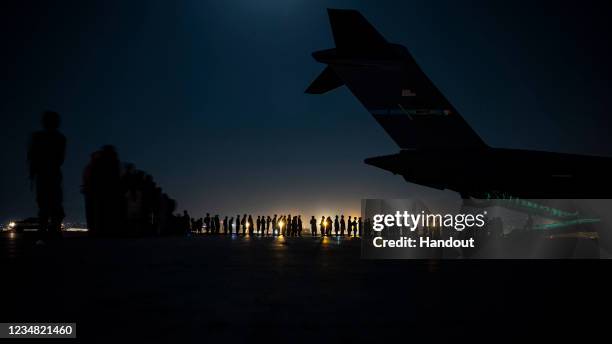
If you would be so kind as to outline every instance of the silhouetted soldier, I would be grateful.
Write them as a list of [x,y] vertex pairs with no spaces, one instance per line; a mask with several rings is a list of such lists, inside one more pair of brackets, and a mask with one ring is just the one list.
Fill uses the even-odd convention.
[[86,166],[83,173],[81,191],[84,195],[85,201],[85,209],[86,215],[87,227],[90,233],[97,233],[97,229],[95,227],[96,211],[96,207],[94,195],[94,189],[93,180],[95,165],[100,161],[101,151],[94,151],[90,156],[90,162]]
[[325,228],[326,226],[325,222],[326,222],[325,218],[323,215],[320,224],[320,231],[322,236],[325,236],[326,234]]
[[310,222],[311,230],[311,234],[312,236],[316,236],[317,234],[317,222],[314,216],[312,216]]
[[[240,233],[241,219],[239,214],[237,214],[236,219],[236,224],[235,231],[237,235]],[[244,221],[243,219],[242,221]]]
[[287,223],[285,214],[284,216],[283,214],[279,223],[280,231],[280,235],[285,236],[286,232]]
[[267,216],[266,221],[266,235],[269,235],[270,228],[272,220],[270,216]]
[[203,218],[200,217],[197,221],[196,224],[196,232],[199,233],[202,231],[203,222]]
[[292,234],[292,217],[289,213],[289,216],[288,214],[285,222],[286,228],[285,234],[288,236],[291,236]]
[[326,220],[326,232],[327,236],[331,236],[331,230],[332,232],[331,226],[332,228],[332,222],[333,224],[331,217],[328,216]]
[[357,228],[357,217],[354,217],[352,223],[353,236],[355,237],[356,236]]
[[357,224],[359,237],[362,237],[362,228],[363,226],[362,217],[360,217],[358,218],[358,222]]
[[339,232],[339,219],[338,215],[336,215],[334,221],[334,232],[335,236],[338,236]]
[[215,227],[215,234],[219,234],[220,232],[220,220],[219,215],[215,215],[214,221]]
[[62,178],[61,167],[65,159],[66,139],[58,130],[60,123],[60,117],[58,113],[50,111],[43,112],[42,121],[43,130],[35,132],[32,134],[28,149],[29,175],[31,181],[35,183],[36,187],[36,198],[39,210],[38,214],[40,225],[40,230],[44,233],[48,232],[57,235],[61,235],[61,223],[65,216],[62,204],[63,200],[62,189]]
[[187,233],[190,229],[190,224],[191,222],[190,217],[187,211],[188,210],[184,210],[181,220],[181,234]]
[[277,214],[274,214],[274,216],[272,220],[272,235],[278,234],[277,225],[278,225]]
[[217,229],[216,228],[215,217],[213,216],[211,216],[210,221],[210,229],[209,233],[211,234],[215,234]]
[[256,223],[256,230],[257,228],[256,232],[259,233],[260,233],[261,229],[261,217],[259,216],[257,216]]
[[291,220],[292,224],[292,226],[291,224],[292,230],[291,235],[293,236],[297,236],[298,226],[297,216],[294,216]]
[[[86,200],[90,199],[91,205],[91,215],[92,223],[87,225],[92,234],[105,234],[118,233],[121,226],[121,220],[124,216],[125,199],[122,192],[120,169],[120,164],[119,159],[114,147],[107,145],[100,150],[92,155],[92,160],[86,170],[90,170],[89,176],[84,181],[83,191],[86,195]],[[176,206],[176,204],[170,206]]]
[[231,235],[233,231],[233,227],[234,219],[232,216],[229,220],[228,225],[228,233]]
[[254,222],[252,217],[253,216],[249,214],[247,224],[248,222],[248,227],[249,235],[253,235],[254,227]]
[[243,214],[243,217],[241,222],[242,230],[242,235],[246,235],[247,223],[247,215],[245,214]]
[[205,229],[204,229],[206,233],[210,233],[211,231],[211,221],[209,213],[206,213],[206,215],[204,219],[204,223]]
[[344,215],[341,215],[340,220],[340,235],[343,236],[346,229],[346,225],[344,217]]
[[347,222],[347,234],[350,238],[351,235],[352,227],[352,218],[353,217],[349,216]]
[[223,222],[223,234],[228,234],[228,216],[225,216]]
[[303,224],[301,219],[301,215],[298,215],[297,223],[298,227],[298,236],[302,236],[301,235],[303,228]]

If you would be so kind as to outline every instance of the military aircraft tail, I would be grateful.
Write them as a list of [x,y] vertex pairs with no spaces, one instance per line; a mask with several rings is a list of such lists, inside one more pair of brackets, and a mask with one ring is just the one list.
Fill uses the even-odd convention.
[[326,68],[307,89],[305,93],[322,94],[345,84],[398,145],[403,149],[482,149],[488,147],[425,74],[405,47],[390,43],[356,10],[328,10],[336,48],[316,52],[312,55],[317,61],[327,64]]
[[388,43],[384,37],[366,20],[360,12],[353,10],[327,9],[333,36],[336,47],[343,55],[367,55],[376,53],[387,49]]

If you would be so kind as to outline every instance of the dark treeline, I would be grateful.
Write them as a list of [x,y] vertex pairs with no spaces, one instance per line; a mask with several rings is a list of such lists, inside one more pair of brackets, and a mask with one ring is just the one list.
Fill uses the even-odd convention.
[[219,215],[212,216],[208,212],[204,218],[191,218],[185,210],[182,216],[183,220],[181,222],[185,231],[190,231],[197,234],[224,234],[272,236],[301,236],[306,233],[312,236],[361,236],[363,229],[362,217],[353,217],[349,216],[346,220],[344,215],[336,215],[334,220],[330,217],[322,216],[320,221],[313,216],[304,224],[301,215],[262,215],[255,217],[250,214],[239,214],[230,217],[226,216],[221,220]]
[[183,234],[180,222],[182,218],[173,215],[177,205],[176,201],[171,198],[157,185],[152,176],[141,170],[136,169],[133,164],[122,164],[114,147],[107,145],[91,154],[91,158],[83,173],[82,191],[85,198],[86,218],[89,231],[94,235],[126,235]]

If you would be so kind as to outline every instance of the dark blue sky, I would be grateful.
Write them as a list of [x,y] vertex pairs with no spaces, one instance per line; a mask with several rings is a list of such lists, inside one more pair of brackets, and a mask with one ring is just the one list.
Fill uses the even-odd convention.
[[325,8],[356,8],[390,41],[407,46],[427,74],[488,144],[495,146],[605,155],[612,155],[610,136],[611,38],[610,5],[535,1],[494,4],[489,1],[336,1],[291,0],[193,1],[73,1],[52,2],[8,1],[1,5],[2,78],[0,82],[3,140],[0,221],[36,214],[35,202],[26,177],[25,149],[29,134],[38,127],[40,111],[51,108],[63,114],[63,128],[69,143],[64,172],[65,205],[69,219],[82,220],[83,204],[79,190],[80,176],[91,152],[104,144],[115,144],[123,161],[131,162],[153,175],[159,184],[185,208],[198,215],[206,210],[217,213],[295,211],[308,215],[323,211],[357,213],[361,197],[401,198],[424,192],[424,188],[405,183],[402,178],[363,164],[363,158],[397,152],[397,147],[345,87],[323,96],[304,95],[304,89],[323,68],[310,57],[313,51],[334,47]]

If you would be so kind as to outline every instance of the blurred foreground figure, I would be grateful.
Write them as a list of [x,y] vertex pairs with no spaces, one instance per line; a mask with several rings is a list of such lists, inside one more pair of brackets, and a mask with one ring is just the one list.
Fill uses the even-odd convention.
[[41,231],[61,235],[61,224],[65,216],[62,204],[63,200],[62,189],[62,178],[61,167],[65,159],[66,139],[58,130],[60,123],[60,117],[57,112],[47,111],[43,113],[42,120],[43,130],[39,131],[33,133],[28,148],[28,158],[30,179],[35,184],[36,190],[36,199],[39,210],[38,214],[39,218]]
[[[121,219],[124,217],[122,211],[124,202],[121,193],[121,176],[120,163],[117,152],[113,146],[105,145],[102,149],[91,154],[91,159],[84,172],[83,179],[82,191],[85,197],[85,203],[87,223],[90,232],[95,235],[102,234],[115,234],[120,231]],[[137,212],[138,202],[134,201],[129,211],[123,212],[133,214]],[[137,194],[132,197],[136,198]]]
[[110,145],[105,145],[99,150],[92,153],[90,161],[85,168],[83,174],[82,192],[85,198],[85,205],[87,224],[90,234],[94,235],[111,236],[119,235],[123,236],[158,235],[186,235],[192,230],[199,232],[202,227],[202,219],[194,220],[193,229],[191,218],[187,212],[175,216],[174,212],[177,207],[177,203],[165,193],[150,174],[138,169],[131,163],[122,164],[115,148]]

